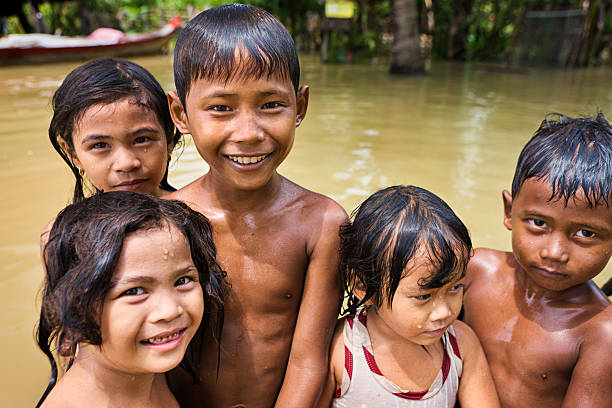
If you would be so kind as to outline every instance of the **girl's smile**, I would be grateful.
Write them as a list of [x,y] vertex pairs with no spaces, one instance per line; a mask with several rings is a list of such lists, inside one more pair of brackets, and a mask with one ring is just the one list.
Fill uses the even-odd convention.
[[101,330],[103,341],[97,354],[107,363],[128,372],[165,372],[179,364],[191,339],[199,326],[203,311],[203,294],[187,241],[176,227],[171,226],[164,229],[142,230],[132,233],[126,237],[112,281],[113,286],[109,291],[103,306]]

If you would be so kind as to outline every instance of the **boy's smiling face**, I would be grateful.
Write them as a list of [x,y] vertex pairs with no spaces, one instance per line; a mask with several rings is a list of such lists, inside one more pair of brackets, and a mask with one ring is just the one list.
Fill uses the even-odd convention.
[[612,253],[612,208],[603,203],[589,208],[582,190],[566,204],[564,199],[550,198],[552,194],[552,187],[547,179],[541,181],[531,177],[523,183],[517,196],[513,199],[508,191],[503,191],[504,211],[504,224],[512,233],[512,242],[513,252],[518,262],[532,282],[542,288],[554,291],[562,291],[588,281],[600,273],[607,263]]
[[306,113],[309,91],[307,86],[303,86],[296,95],[291,80],[277,76],[269,77],[265,75],[261,78],[232,78],[228,81],[218,80],[198,79],[193,82],[186,96],[186,111],[175,93],[169,93],[169,101],[173,118],[179,130],[183,133],[190,133],[201,156],[210,165],[210,175],[227,187],[243,190],[256,190],[265,186],[276,173],[277,168],[288,154],[292,146],[296,127],[299,126]]

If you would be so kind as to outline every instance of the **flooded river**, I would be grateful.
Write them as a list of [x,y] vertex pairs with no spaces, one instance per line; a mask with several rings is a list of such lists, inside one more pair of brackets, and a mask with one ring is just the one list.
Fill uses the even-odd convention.
[[[307,188],[331,196],[349,211],[376,189],[393,184],[413,184],[427,188],[444,198],[470,228],[475,245],[510,249],[510,234],[502,226],[501,190],[510,186],[518,153],[547,113],[553,111],[574,115],[593,114],[598,106],[612,119],[612,68],[601,68],[571,72],[555,71],[507,73],[465,64],[434,63],[427,77],[399,78],[387,76],[386,66],[321,66],[316,57],[302,56],[302,82],[311,86],[311,98],[307,118],[297,131],[293,151],[280,169],[281,173]],[[49,377],[49,364],[35,346],[33,339],[42,274],[39,258],[39,232],[71,198],[73,183],[70,173],[48,142],[47,129],[50,118],[49,98],[65,76],[77,63],[0,68],[0,84],[4,97],[0,99],[0,184],[3,190],[0,215],[0,351],[4,367],[0,376],[0,407],[29,407],[38,399]],[[170,183],[179,188],[202,174],[207,167],[188,140],[180,155],[175,154],[170,169]],[[134,59],[154,74],[165,89],[173,88],[170,56],[159,56]],[[609,266],[596,280],[601,285],[612,273]]]

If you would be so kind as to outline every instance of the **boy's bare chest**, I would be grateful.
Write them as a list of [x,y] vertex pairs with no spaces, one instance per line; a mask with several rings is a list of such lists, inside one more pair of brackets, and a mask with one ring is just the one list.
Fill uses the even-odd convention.
[[484,349],[497,385],[502,388],[499,392],[503,403],[513,407],[516,398],[523,398],[518,405],[531,401],[536,401],[547,406],[544,402],[562,401],[570,381],[572,372],[578,358],[579,346],[577,338],[576,328],[566,327],[560,322],[554,320],[554,313],[547,317],[545,313],[536,317],[521,312],[512,302],[508,302],[503,309],[495,311],[493,319],[483,319],[475,318],[471,320]]

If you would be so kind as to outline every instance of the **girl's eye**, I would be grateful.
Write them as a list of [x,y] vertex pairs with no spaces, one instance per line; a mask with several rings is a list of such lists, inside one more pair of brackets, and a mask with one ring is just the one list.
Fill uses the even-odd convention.
[[108,147],[109,146],[108,143],[104,142],[98,142],[93,144],[89,147],[92,149],[103,149]]
[[462,282],[451,287],[450,290],[452,292],[456,292],[460,290],[460,289],[464,287],[464,285]]
[[413,298],[419,301],[424,301],[428,300],[431,296],[431,294],[425,294],[421,295],[415,296]]
[[140,144],[148,142],[150,140],[152,140],[148,137],[144,136],[140,136],[134,139],[134,144]]
[[579,236],[581,238],[591,238],[595,237],[596,234],[592,231],[584,229],[581,229],[577,231],[577,236]]
[[281,104],[277,102],[267,102],[261,107],[264,109],[273,109],[281,106]]
[[127,290],[122,293],[122,295],[127,296],[134,296],[141,295],[145,293],[143,288],[139,287],[135,287],[137,288],[132,288]]
[[223,105],[216,105],[211,107],[212,110],[218,112],[224,112],[231,111],[231,109],[229,106]]
[[185,285],[194,281],[196,280],[193,277],[189,276],[182,276],[184,277],[180,277],[175,283],[175,286],[180,286]]

